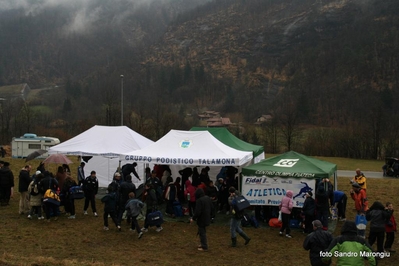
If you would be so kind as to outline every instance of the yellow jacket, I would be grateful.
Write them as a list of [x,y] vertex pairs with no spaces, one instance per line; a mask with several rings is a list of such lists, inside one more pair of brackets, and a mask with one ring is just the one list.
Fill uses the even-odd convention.
[[362,189],[366,189],[366,177],[362,174],[358,176],[356,176],[354,177],[352,181],[353,181],[359,184]]

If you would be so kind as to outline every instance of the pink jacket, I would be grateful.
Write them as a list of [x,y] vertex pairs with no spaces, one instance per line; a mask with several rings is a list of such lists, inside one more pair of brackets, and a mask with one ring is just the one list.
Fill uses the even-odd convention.
[[292,199],[293,195],[293,191],[289,190],[287,190],[286,194],[283,198],[279,206],[280,209],[282,213],[289,214],[291,213],[293,206],[293,201]]

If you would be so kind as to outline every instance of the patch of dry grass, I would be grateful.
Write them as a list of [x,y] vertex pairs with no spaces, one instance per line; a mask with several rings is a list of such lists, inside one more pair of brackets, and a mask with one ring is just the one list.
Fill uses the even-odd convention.
[[[131,232],[125,223],[122,224],[122,232],[118,232],[114,227],[110,226],[110,231],[103,231],[102,208],[100,201],[96,201],[100,217],[96,218],[89,212],[88,216],[83,215],[83,200],[76,201],[77,220],[68,220],[65,216],[61,216],[59,220],[48,223],[37,219],[28,220],[25,215],[18,215],[18,204],[19,194],[16,192],[10,206],[0,208],[0,244],[2,252],[0,254],[0,265],[66,265],[87,265],[91,266],[114,265],[228,265],[236,264],[257,265],[309,265],[308,253],[301,247],[305,236],[298,230],[292,230],[293,239],[278,236],[278,229],[265,226],[258,228],[248,228],[244,229],[252,239],[248,246],[244,246],[244,240],[239,237],[237,248],[230,248],[230,236],[227,216],[221,213],[217,218],[219,222],[208,227],[207,231],[210,251],[206,252],[197,251],[198,240],[196,236],[197,228],[195,224],[169,220],[163,224],[164,230],[157,234],[153,228],[139,240],[136,233]],[[396,196],[399,186],[399,179],[374,179],[368,178],[368,194],[370,205],[376,200],[383,202],[390,201],[399,209],[399,200]],[[347,193],[348,197],[347,217],[352,220],[355,216],[354,205],[349,195],[350,186],[347,178],[339,178],[339,187]],[[19,170],[25,164],[23,160],[5,158],[11,161],[17,187],[17,178]],[[399,265],[398,254],[383,260],[379,265]],[[77,162],[71,165],[72,174],[76,174]],[[394,250],[399,248],[398,238],[394,244]],[[339,234],[341,223],[336,228],[335,236]],[[35,168],[40,161],[36,160],[31,163]],[[55,173],[56,166],[52,165],[52,169]],[[144,221],[138,221],[142,225]]]

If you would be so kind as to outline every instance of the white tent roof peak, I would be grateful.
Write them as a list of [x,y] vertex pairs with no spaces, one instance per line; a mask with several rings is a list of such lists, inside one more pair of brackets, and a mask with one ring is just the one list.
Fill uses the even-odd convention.
[[240,166],[245,164],[252,160],[252,152],[240,151],[230,147],[222,143],[207,131],[190,131],[170,130],[168,133],[156,142],[142,149],[126,153],[125,159],[139,162],[140,161],[158,164],[179,165],[189,165],[198,166],[202,165],[217,166],[229,166],[227,165]]
[[153,141],[141,135],[125,126],[103,126],[95,125],[95,126],[68,140],[50,148],[49,151],[50,154],[59,153],[71,155],[89,156],[98,155],[110,157],[115,157],[133,150],[141,149],[153,143]]

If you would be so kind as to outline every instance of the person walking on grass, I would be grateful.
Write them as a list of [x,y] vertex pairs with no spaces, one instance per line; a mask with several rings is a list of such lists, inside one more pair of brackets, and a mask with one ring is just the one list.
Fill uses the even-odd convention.
[[205,195],[204,190],[199,187],[195,192],[196,203],[196,207],[193,216],[190,220],[190,224],[191,223],[196,220],[198,228],[198,234],[200,238],[200,244],[198,247],[198,251],[208,251],[208,245],[206,233],[206,227],[211,224],[211,218],[215,211],[213,206],[212,201],[209,197]]
[[241,237],[245,239],[245,245],[246,245],[250,242],[251,238],[243,231],[240,225],[244,214],[244,210],[239,211],[236,207],[236,197],[240,195],[240,194],[236,189],[236,188],[232,186],[229,188],[229,192],[230,196],[229,196],[228,200],[230,207],[230,212],[232,216],[230,220],[230,231],[232,243],[231,245],[232,247],[236,247],[237,243],[236,233],[238,233]]
[[98,217],[97,211],[96,210],[96,206],[95,197],[98,192],[98,180],[96,176],[96,172],[92,170],[90,176],[86,177],[86,178],[83,183],[83,188],[85,195],[84,211],[84,215],[88,215],[87,210],[90,202],[92,210],[93,212],[93,216]]
[[136,230],[139,239],[141,238],[143,234],[137,220],[138,215],[142,213],[142,208],[144,207],[144,203],[138,199],[135,198],[135,193],[130,191],[129,196],[129,200],[128,200],[125,208],[127,212],[127,217],[129,217],[131,221],[131,229],[129,230],[133,231]]
[[282,225],[280,229],[279,235],[283,237],[284,231],[286,232],[285,236],[288,238],[293,238],[290,234],[291,230],[290,229],[290,218],[293,207],[293,198],[292,200],[293,195],[293,191],[289,190],[287,190],[286,194],[283,198],[279,206],[282,216]]
[[387,210],[386,210],[383,204],[379,201],[375,201],[370,208],[366,213],[366,217],[367,221],[370,221],[370,228],[368,242],[372,247],[377,239],[377,252],[382,253],[384,252],[384,247],[385,227],[386,221],[390,219],[391,213]]
[[305,239],[303,243],[303,247],[305,250],[309,250],[309,254],[310,262],[312,266],[325,266],[320,255],[330,244],[333,239],[332,234],[327,231],[323,230],[323,226],[320,220],[315,220],[311,223],[313,227],[313,232],[308,235]]
[[107,231],[109,230],[108,217],[109,215],[117,228],[119,232],[120,230],[121,232],[121,228],[118,224],[116,212],[116,207],[117,203],[116,192],[115,193],[114,188],[115,187],[110,184],[107,189],[107,194],[101,198],[101,202],[104,203],[104,210],[103,219],[104,225],[103,229]]

